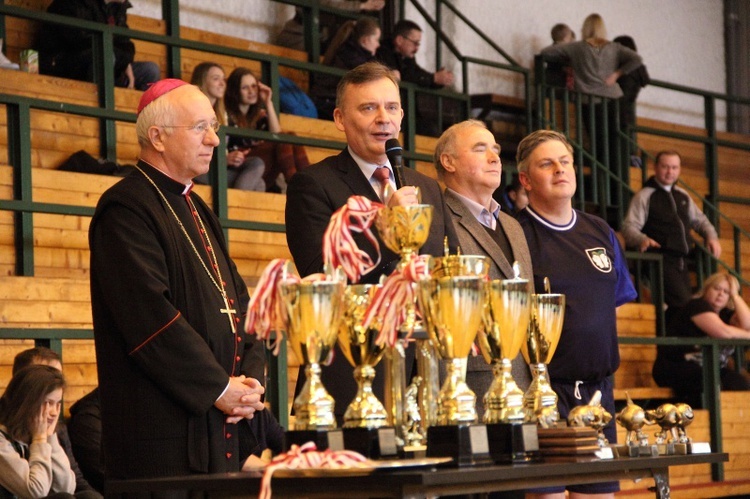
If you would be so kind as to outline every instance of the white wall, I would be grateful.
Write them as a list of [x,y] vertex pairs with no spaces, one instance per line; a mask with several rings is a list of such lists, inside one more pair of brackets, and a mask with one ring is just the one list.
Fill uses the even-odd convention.
[[[723,5],[721,0],[452,0],[458,9],[522,65],[531,68],[534,54],[550,43],[549,30],[556,23],[563,22],[572,27],[580,38],[580,28],[584,18],[593,11],[601,14],[606,22],[610,39],[625,33],[633,37],[653,79],[724,93],[726,89],[725,75]],[[265,42],[271,41],[278,28],[293,15],[293,8],[268,0],[225,0],[208,4],[203,0],[180,0],[181,24]],[[640,93],[638,113],[642,116],[703,127],[703,100],[648,86]],[[471,66],[470,72],[471,93],[490,92],[521,96],[523,87],[518,77],[502,72]],[[446,15],[445,30],[463,54],[503,62],[491,48],[468,30],[454,17]],[[418,55],[418,62],[428,69],[435,70],[434,40],[427,29],[422,51]],[[160,0],[134,0],[133,13],[153,17],[161,17]],[[444,52],[443,64],[460,75],[460,67],[448,52]],[[427,28],[427,24],[410,4],[407,8],[407,17]],[[725,128],[725,107],[720,104],[718,128]],[[435,9],[433,0],[419,0],[432,15]],[[216,5],[222,5],[224,12],[217,12]]]

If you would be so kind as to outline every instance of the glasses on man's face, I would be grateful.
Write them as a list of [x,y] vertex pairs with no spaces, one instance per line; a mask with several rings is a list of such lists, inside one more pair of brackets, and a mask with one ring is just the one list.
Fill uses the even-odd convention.
[[406,37],[403,38],[405,39],[413,44],[414,44],[415,47],[420,47],[421,45],[421,41],[419,40],[414,40],[410,38]]
[[169,128],[184,128],[188,130],[194,130],[196,134],[205,134],[210,127],[215,133],[218,133],[220,127],[220,123],[215,119],[210,122],[204,121],[200,121],[192,125],[161,125],[162,127]]

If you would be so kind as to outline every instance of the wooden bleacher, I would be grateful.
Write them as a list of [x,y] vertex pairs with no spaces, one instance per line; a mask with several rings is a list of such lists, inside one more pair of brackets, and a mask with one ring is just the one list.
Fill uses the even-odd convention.
[[[656,356],[656,345],[630,345],[620,344],[621,365],[615,374],[615,400],[622,401],[626,399],[626,391],[633,400],[658,400],[671,399],[674,395],[671,389],[657,386],[651,374],[651,370]],[[629,303],[618,308],[617,315],[617,330],[619,336],[656,337],[656,331],[654,306],[650,304]]]

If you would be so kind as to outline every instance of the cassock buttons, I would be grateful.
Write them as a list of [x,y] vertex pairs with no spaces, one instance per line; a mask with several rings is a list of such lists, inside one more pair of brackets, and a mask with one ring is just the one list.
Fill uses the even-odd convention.
[[[234,305],[234,300],[231,298],[228,300],[230,305]],[[225,283],[222,284],[225,286]]]
[[241,357],[240,356],[236,356],[236,359],[235,360],[239,362],[241,359]]
[[241,342],[242,340],[243,339],[239,336],[237,336],[237,342]]
[[226,439],[228,439],[232,438],[232,434],[230,433],[226,433],[226,436],[225,434]]
[[231,459],[232,455],[232,453],[228,452],[226,454],[226,458],[229,459]]

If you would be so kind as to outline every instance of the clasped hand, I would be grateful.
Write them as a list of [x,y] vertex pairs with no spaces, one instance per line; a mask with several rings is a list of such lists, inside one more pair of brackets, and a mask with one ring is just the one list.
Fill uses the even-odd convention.
[[226,422],[230,424],[234,424],[244,419],[252,419],[255,412],[265,409],[261,398],[265,390],[258,380],[252,378],[248,378],[243,375],[238,377],[230,377],[228,387],[224,394],[218,399],[214,405],[225,414],[227,415]]

